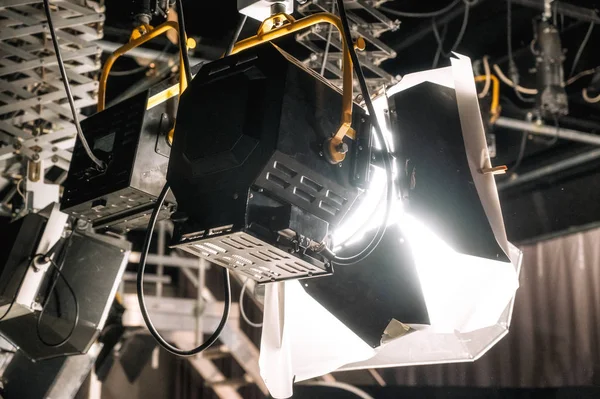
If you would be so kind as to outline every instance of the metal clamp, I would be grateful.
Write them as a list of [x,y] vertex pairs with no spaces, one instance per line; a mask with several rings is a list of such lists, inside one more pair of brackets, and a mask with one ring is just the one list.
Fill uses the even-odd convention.
[[[354,139],[355,133],[352,125],[353,87],[353,68],[348,45],[345,39],[342,22],[337,16],[327,13],[319,13],[297,20],[285,13],[280,13],[267,18],[260,26],[256,35],[238,42],[234,46],[231,52],[233,54],[296,32],[321,23],[327,23],[333,25],[341,34],[343,45],[343,56],[342,61],[343,83],[342,113],[340,126],[335,134],[325,142],[324,148],[331,163],[341,163],[345,157],[343,139],[346,135]],[[364,40],[358,39],[357,48],[364,48]]]

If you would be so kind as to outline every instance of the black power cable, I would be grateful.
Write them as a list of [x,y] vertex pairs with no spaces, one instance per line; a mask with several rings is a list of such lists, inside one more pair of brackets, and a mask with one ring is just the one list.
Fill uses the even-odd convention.
[[379,10],[389,14],[401,17],[412,18],[432,18],[443,15],[449,11],[463,0],[453,0],[450,4],[443,8],[435,11],[418,13],[416,12],[406,12],[393,9],[384,6],[380,6]]
[[[36,327],[36,333],[39,340],[46,346],[56,348],[62,346],[70,340],[76,328],[80,317],[79,302],[74,290],[62,272],[67,250],[71,244],[72,234],[67,239],[61,238],[44,254],[34,255],[33,261],[40,260],[48,263],[53,267],[58,275],[51,283],[47,292],[45,300],[37,320]],[[51,298],[52,293],[58,293],[55,289],[59,277],[62,278],[65,284],[73,297],[75,309],[75,318],[71,328],[67,336],[57,343],[51,343],[47,341],[42,337],[40,328],[41,322]],[[58,265],[51,257],[57,253]]]
[[461,0],[464,2],[465,11],[464,9],[462,24],[454,43],[451,48],[447,53],[443,48],[443,40],[440,36],[437,25],[435,19],[432,19],[432,27],[435,39],[438,45],[438,51],[445,57],[450,57],[452,52],[460,45],[465,34],[469,19],[469,14],[470,8],[473,3],[471,3],[465,0]]
[[120,71],[113,71],[111,70],[109,74],[110,76],[119,77],[134,75],[143,72],[151,68],[150,67],[149,65],[143,65],[132,69]]
[[152,60],[146,65],[139,66],[128,70],[117,71],[111,70],[109,74],[110,76],[114,76],[119,77],[132,75],[151,69],[151,64],[155,63],[161,60],[167,52],[172,44],[169,40],[157,57]]
[[185,73],[188,84],[192,81],[193,76],[192,76],[187,45],[187,40],[183,8],[182,4],[182,0],[176,0],[176,8],[178,20],[178,29],[179,41],[181,49],[183,56],[183,60]]
[[382,157],[387,180],[386,185],[386,206],[382,223],[379,225],[375,234],[368,245],[358,253],[347,257],[334,256],[332,260],[335,263],[341,265],[350,265],[355,264],[363,260],[371,254],[380,243],[384,235],[387,228],[387,222],[390,214],[394,196],[392,165],[392,161],[386,141],[376,116],[375,110],[371,99],[363,72],[361,68],[359,60],[353,46],[353,42],[346,12],[343,0],[337,0],[338,9],[343,27],[343,34],[348,45],[348,48],[366,106],[373,123],[377,137],[382,146]]
[[559,120],[557,115],[553,115],[553,117],[556,129],[556,132],[554,137],[545,144],[550,147],[556,144],[558,141],[560,137],[560,129]]
[[515,162],[512,167],[509,168],[508,175],[509,177],[515,174],[518,169],[523,161],[527,144],[528,137],[528,133],[524,131],[522,133],[521,141],[517,158]]
[[432,63],[432,69],[437,67],[441,55],[443,51],[443,43],[446,37],[448,27],[447,23],[443,25],[441,35],[439,33],[434,19],[432,19],[432,22],[434,30],[433,31],[435,36],[438,43],[438,47],[437,47],[433,62]]
[[229,55],[232,51],[235,44],[238,40],[247,19],[247,15],[243,15],[240,20],[232,38],[232,39],[226,51],[225,56]]
[[97,165],[100,170],[104,170],[106,166],[105,163],[94,155],[82,131],[74,101],[73,95],[70,86],[64,63],[52,19],[49,0],[43,0],[43,3],[49,30],[52,40],[58,65],[63,82],[65,90],[72,114],[77,133],[80,140],[85,151],[91,160]]
[[595,24],[593,21],[592,23],[590,23],[589,27],[583,40],[581,43],[579,48],[574,59],[570,72],[569,77],[572,77],[574,73],[579,62],[581,56],[586,45],[590,38],[592,32],[594,28]]
[[217,328],[211,336],[202,345],[190,350],[182,350],[168,343],[159,333],[150,319],[145,301],[143,289],[143,283],[145,268],[153,231],[155,227],[159,213],[170,190],[168,183],[166,183],[163,188],[156,202],[156,205],[151,215],[141,253],[137,274],[137,296],[141,312],[147,327],[151,334],[164,349],[173,354],[179,356],[193,356],[203,351],[212,345],[219,337],[226,323],[228,317],[231,304],[231,290],[229,272],[228,268],[223,268],[225,299],[224,298],[225,305],[222,318]]
[[525,98],[519,91],[518,87],[520,78],[518,69],[513,57],[512,40],[512,0],[507,0],[507,42],[508,52],[509,72],[510,78],[513,83],[514,92],[516,96],[520,101],[525,102],[532,103],[536,101],[535,98]]
[[[137,279],[136,284],[138,301],[143,318],[148,329],[155,339],[164,349],[173,354],[179,356],[193,356],[203,351],[212,345],[219,337],[226,323],[229,313],[231,305],[231,288],[229,272],[228,268],[223,268],[225,303],[224,310],[221,321],[212,335],[201,345],[191,350],[182,350],[170,344],[158,333],[151,320],[148,313],[143,291],[143,281],[148,253],[154,229],[157,221],[158,215],[170,190],[168,181],[163,187],[161,192],[158,197],[150,219],[141,253],[137,274]],[[239,36],[246,19],[243,17],[230,45],[228,47],[225,56],[230,55],[232,49]]]
[[[38,339],[45,345],[49,347],[56,348],[61,347],[70,340],[78,324],[80,313],[79,303],[74,290],[62,272],[62,263],[60,267],[54,261],[44,255],[40,255],[53,266],[59,277],[62,278],[65,284],[73,297],[75,309],[75,317],[70,330],[66,337],[56,343],[51,343],[42,338],[40,330],[41,321],[44,314],[49,303],[51,297],[49,294],[45,301],[36,323],[36,331]],[[58,277],[56,277],[51,285],[50,292],[54,291],[57,281],[58,283]]]

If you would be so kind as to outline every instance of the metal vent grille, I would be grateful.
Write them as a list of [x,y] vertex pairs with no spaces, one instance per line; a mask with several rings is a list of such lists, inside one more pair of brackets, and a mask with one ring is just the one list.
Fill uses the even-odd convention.
[[227,235],[205,239],[179,246],[183,249],[218,265],[243,274],[259,282],[279,281],[289,279],[295,279],[332,274],[331,270],[320,262],[310,263],[264,242],[244,232],[240,232]]
[[320,175],[314,173],[296,161],[277,152],[272,158],[260,177],[255,182],[257,186],[261,187],[328,222],[335,223],[347,212],[354,199],[350,197],[356,194],[350,193],[340,185],[326,179]]
[[141,206],[147,205],[155,198],[150,195],[130,187],[128,187],[109,196],[104,200],[100,197],[97,204],[92,203],[91,205],[87,202],[64,211],[74,216],[92,221],[110,216],[120,212],[137,208]]

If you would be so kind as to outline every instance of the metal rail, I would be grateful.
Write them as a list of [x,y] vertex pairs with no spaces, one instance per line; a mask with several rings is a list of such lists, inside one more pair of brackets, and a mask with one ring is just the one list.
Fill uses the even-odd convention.
[[509,179],[508,181],[500,182],[497,185],[498,190],[501,191],[514,187],[525,184],[556,173],[565,170],[593,161],[600,159],[600,149],[597,149],[557,162],[551,164],[517,176],[513,179]]
[[514,130],[523,131],[534,134],[552,137],[557,137],[561,139],[569,140],[592,145],[600,146],[600,135],[596,135],[575,130],[562,128],[529,122],[505,117],[499,117],[494,124],[497,126]]

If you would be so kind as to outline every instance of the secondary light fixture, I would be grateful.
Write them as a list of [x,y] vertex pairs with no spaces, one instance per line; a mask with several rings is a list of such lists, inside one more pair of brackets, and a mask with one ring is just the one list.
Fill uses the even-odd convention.
[[0,334],[34,361],[62,356],[86,353],[103,329],[116,292],[127,263],[131,243],[116,238],[65,227],[69,216],[58,210],[58,204],[53,204],[35,214],[29,214],[1,228],[0,235],[5,249],[0,261]]
[[[122,233],[146,226],[158,195],[165,182],[179,95],[187,88],[186,70],[188,65],[185,46],[180,46],[179,84],[173,85],[168,78],[125,100],[106,108],[107,81],[112,67],[117,59],[131,50],[169,31],[179,31],[181,25],[172,21],[168,21],[152,29],[147,23],[136,28],[132,31],[132,40],[114,51],[105,62],[99,82],[97,113],[81,122],[82,133],[86,140],[78,139],[75,145],[60,209],[80,219],[90,221],[94,228]],[[169,217],[175,204],[170,195],[159,214],[161,220]],[[147,3],[137,15],[147,18],[155,12]],[[99,168],[89,155],[90,146],[105,167]]]
[[[301,381],[337,370],[424,364],[476,360],[508,332],[514,294],[517,288],[521,253],[507,241],[488,153],[469,58],[457,56],[450,67],[405,76],[398,85],[389,89],[385,98],[376,101],[382,124],[387,127],[388,146],[394,152],[397,193],[384,238],[374,252],[366,259],[354,265],[336,267],[335,274],[321,278],[267,285],[260,363],[262,374],[273,397],[289,397],[292,393],[292,381]],[[336,234],[343,250],[364,241],[382,219],[380,170],[374,166],[372,184],[379,184],[379,189],[373,189],[373,198],[365,197],[353,214],[359,221],[348,220],[343,229],[350,231]]]

